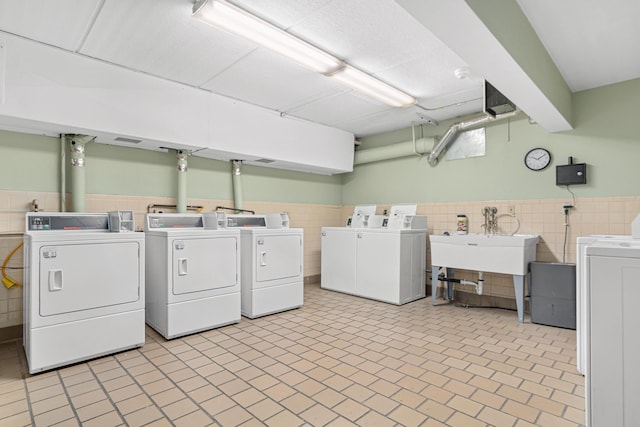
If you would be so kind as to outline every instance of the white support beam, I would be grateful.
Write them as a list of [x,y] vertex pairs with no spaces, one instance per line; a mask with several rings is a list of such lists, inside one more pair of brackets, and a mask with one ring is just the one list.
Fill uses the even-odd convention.
[[531,118],[549,132],[572,130],[571,105],[571,92],[523,14],[515,0],[395,0],[464,60],[475,74],[484,77]]

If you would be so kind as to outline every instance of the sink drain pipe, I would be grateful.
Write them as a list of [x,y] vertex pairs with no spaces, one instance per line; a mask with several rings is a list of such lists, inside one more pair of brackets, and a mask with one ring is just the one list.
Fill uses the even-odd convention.
[[[438,280],[449,283],[458,283],[462,285],[474,286],[477,294],[482,296],[483,290],[484,280],[483,276],[483,272],[478,272],[478,283],[462,279],[451,278],[447,277],[443,274],[438,275]],[[448,294],[448,299],[453,301],[453,294],[452,289]]]
[[242,177],[241,172],[242,160],[232,160],[232,181],[234,204],[234,208],[239,211],[243,211]]
[[188,153],[183,150],[177,150],[177,185],[176,208],[176,213],[187,213],[187,177],[188,163],[187,159]]

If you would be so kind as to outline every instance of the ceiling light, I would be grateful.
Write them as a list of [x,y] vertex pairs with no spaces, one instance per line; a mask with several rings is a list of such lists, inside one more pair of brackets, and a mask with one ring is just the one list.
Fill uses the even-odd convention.
[[260,45],[287,57],[311,70],[333,78],[354,89],[370,96],[391,106],[400,107],[416,104],[415,98],[359,70],[348,65],[339,59],[224,0],[196,0],[193,6],[193,17],[206,23],[243,37]]
[[197,0],[193,6],[193,17],[227,31],[240,36],[283,55],[318,73],[330,73],[343,66],[343,62],[329,54],[255,16],[225,1],[209,0]]
[[345,67],[329,75],[331,77],[350,87],[368,95],[391,106],[398,107],[405,107],[416,103],[416,99],[409,95],[353,67],[346,65]]

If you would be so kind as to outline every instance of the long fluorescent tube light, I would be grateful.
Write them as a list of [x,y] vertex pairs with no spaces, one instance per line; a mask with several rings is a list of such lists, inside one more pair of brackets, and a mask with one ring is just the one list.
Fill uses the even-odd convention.
[[193,17],[204,22],[245,38],[283,55],[316,72],[325,74],[335,71],[344,65],[342,61],[302,40],[243,10],[225,1],[199,0],[193,4]]
[[403,107],[415,104],[417,99],[345,63],[339,59],[224,0],[197,0],[193,6],[193,17],[206,23],[243,37],[260,45],[285,56],[313,71],[326,75],[352,88],[391,106],[398,107]]
[[396,107],[405,107],[417,103],[415,98],[379,80],[368,74],[348,65],[333,73],[327,75],[358,91],[366,94],[386,104]]

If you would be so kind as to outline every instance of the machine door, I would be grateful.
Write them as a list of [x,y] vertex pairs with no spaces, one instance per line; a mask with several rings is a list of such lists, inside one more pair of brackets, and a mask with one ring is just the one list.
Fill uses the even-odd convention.
[[233,286],[238,283],[239,249],[238,236],[221,236],[219,237],[193,238],[180,240],[175,238],[172,242],[173,295],[177,295],[218,289]]
[[321,239],[321,287],[323,288],[352,294],[356,292],[356,234],[357,230],[348,228],[341,229],[323,229]]
[[374,299],[385,301],[397,300],[400,258],[400,235],[393,233],[364,231],[358,233],[356,263],[356,287],[358,295]]
[[138,301],[140,297],[140,275],[141,267],[138,242],[94,242],[40,247],[39,265],[40,316],[49,316],[110,306]]
[[280,279],[293,278],[302,275],[302,236],[298,234],[275,234],[271,235],[256,235],[254,241],[257,259],[256,262],[256,282],[264,282]]

